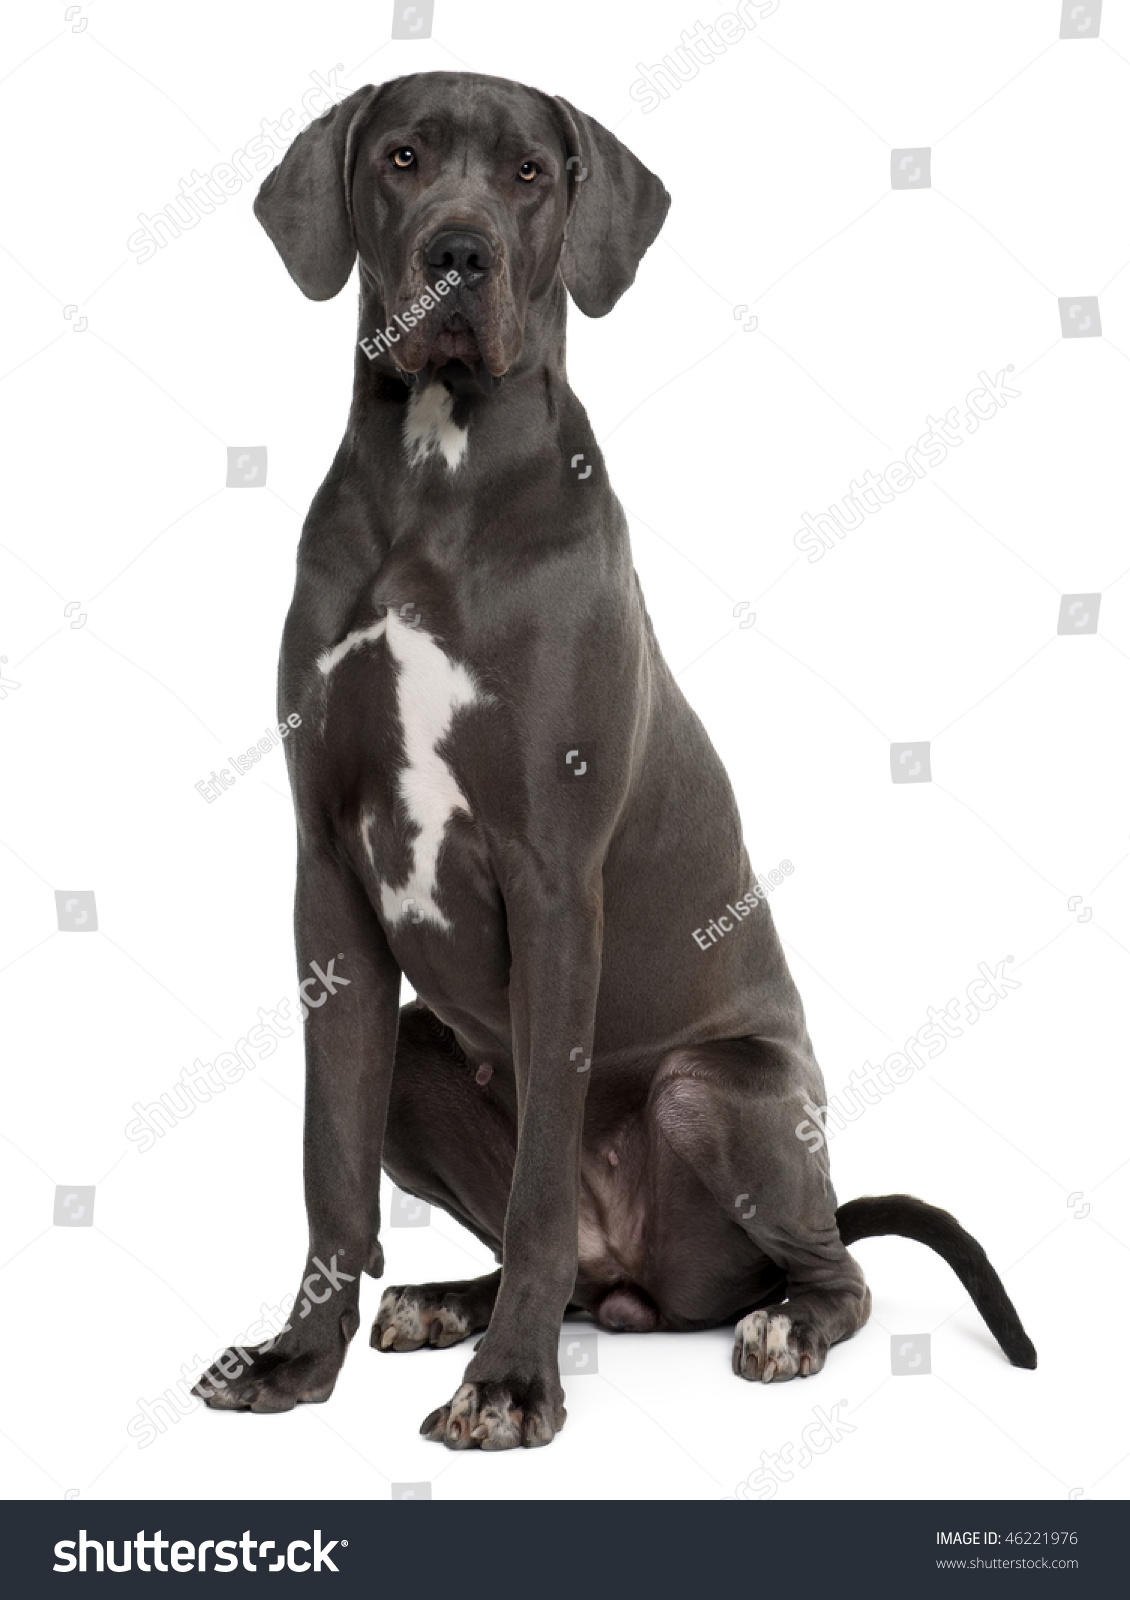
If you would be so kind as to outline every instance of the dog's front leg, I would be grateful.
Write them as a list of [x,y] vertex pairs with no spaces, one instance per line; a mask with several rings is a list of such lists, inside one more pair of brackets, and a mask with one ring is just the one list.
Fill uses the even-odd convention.
[[213,1408],[260,1411],[287,1411],[299,1403],[324,1401],[332,1392],[349,1342],[359,1327],[359,1280],[363,1271],[379,1277],[384,1264],[378,1239],[380,1163],[396,1042],[400,978],[383,931],[356,877],[330,850],[302,844],[299,852],[295,921],[301,993],[309,1012],[305,1027],[307,1073],[304,1139],[304,1180],[310,1244],[298,1291],[282,1335],[258,1347],[233,1346],[201,1379],[194,1391]]
[[581,1139],[600,968],[601,906],[599,883],[562,890],[539,875],[506,896],[511,959],[510,997],[519,1120],[517,1152],[504,1232],[502,1278],[491,1322],[452,1401],[427,1417],[420,1432],[455,1449],[478,1446],[489,1451],[548,1444],[564,1424],[565,1412],[558,1368],[558,1343],[562,1317],[576,1280]]

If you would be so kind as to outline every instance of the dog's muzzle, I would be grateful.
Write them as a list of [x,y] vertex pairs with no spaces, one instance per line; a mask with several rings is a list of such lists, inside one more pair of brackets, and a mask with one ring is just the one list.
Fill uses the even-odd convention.
[[497,347],[499,253],[485,233],[467,226],[451,226],[438,231],[419,253],[426,283],[432,289],[443,280],[454,283],[442,306],[431,313],[411,351],[405,350],[413,367],[420,363],[415,373],[402,367],[402,375],[411,388],[428,382],[437,368],[459,362],[473,373],[481,388],[489,393],[498,388],[502,378],[489,370],[498,364],[497,358],[488,362],[487,352]]

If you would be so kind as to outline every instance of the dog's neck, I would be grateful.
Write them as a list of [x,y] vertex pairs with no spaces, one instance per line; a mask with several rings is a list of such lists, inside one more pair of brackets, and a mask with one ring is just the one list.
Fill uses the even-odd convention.
[[456,362],[422,372],[408,382],[386,348],[371,360],[361,343],[392,323],[377,288],[363,274],[359,310],[359,342],[356,350],[350,432],[357,441],[378,442],[379,458],[373,464],[383,481],[397,480],[398,490],[426,483],[429,494],[447,484],[455,494],[470,487],[485,473],[497,473],[503,460],[512,467],[554,445],[562,409],[580,409],[568,386],[565,365],[566,290],[559,276],[546,293],[529,304],[520,356],[501,379],[489,384],[477,371]]

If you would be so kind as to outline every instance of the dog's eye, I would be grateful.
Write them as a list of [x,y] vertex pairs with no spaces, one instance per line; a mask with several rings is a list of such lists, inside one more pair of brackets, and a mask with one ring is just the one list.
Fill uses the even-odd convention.
[[402,170],[414,165],[416,160],[415,153],[410,147],[402,147],[393,152],[391,158],[394,165]]
[[534,161],[527,161],[522,164],[518,170],[518,176],[522,181],[531,182],[540,174],[541,169]]

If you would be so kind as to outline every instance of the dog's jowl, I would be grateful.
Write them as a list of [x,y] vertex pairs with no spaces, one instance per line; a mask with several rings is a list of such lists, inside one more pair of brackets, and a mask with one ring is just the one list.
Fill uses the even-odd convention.
[[[764,1382],[811,1376],[868,1318],[871,1295],[847,1246],[867,1234],[900,1233],[934,1247],[956,1270],[1012,1362],[1032,1367],[1036,1355],[982,1250],[947,1213],[903,1195],[836,1205],[824,1141],[815,1150],[795,1129],[826,1097],[797,992],[742,843],[736,803],[722,765],[659,652],[633,570],[624,515],[565,367],[566,301],[599,318],[627,291],[668,210],[666,189],[610,132],[564,100],[502,79],[430,72],[359,90],[302,133],[261,189],[255,211],[295,282],[314,300],[337,295],[358,263],[361,331],[347,433],[305,523],[280,663],[279,706],[301,714],[303,734],[286,745],[299,827],[295,930],[300,968],[339,952],[351,981],[306,1020],[305,1181],[310,1240],[291,1326],[273,1343],[210,1369],[198,1390],[213,1407],[270,1412],[328,1398],[359,1320],[359,1278],[382,1275],[378,1193],[382,1164],[400,1191],[447,1210],[495,1253],[500,1269],[478,1280],[387,1288],[370,1339],[381,1352],[446,1346],[481,1334],[459,1389],[425,1419],[422,1432],[452,1448],[545,1445],[565,1423],[558,1334],[569,1307],[614,1330],[688,1330],[734,1324],[733,1371]],[[707,910],[741,901],[751,909],[704,955],[692,937]],[[420,998],[400,1009],[402,974]]]

